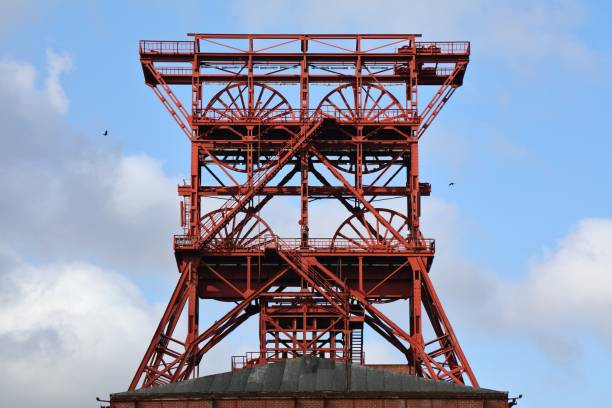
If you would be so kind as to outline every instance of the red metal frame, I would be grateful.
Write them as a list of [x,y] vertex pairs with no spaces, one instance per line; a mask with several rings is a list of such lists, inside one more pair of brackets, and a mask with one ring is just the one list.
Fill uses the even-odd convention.
[[[419,224],[421,196],[429,195],[430,186],[418,179],[418,141],[463,80],[471,50],[468,42],[421,42],[418,35],[292,35],[191,34],[190,41],[140,41],[139,50],[146,84],[150,86],[191,142],[191,179],[179,187],[183,233],[175,236],[174,244],[180,280],[132,382],[130,390],[192,378],[206,353],[252,315],[259,315],[259,351],[232,358],[233,369],[310,354],[363,365],[363,328],[367,325],[400,350],[414,374],[438,380],[478,385],[428,275],[435,249],[434,241],[423,237]],[[294,237],[278,237],[261,216],[260,210],[276,195],[300,197],[300,217]],[[340,221],[333,237],[310,237],[309,202],[315,199],[337,200],[351,215]],[[236,302],[236,306],[205,330],[199,328],[199,299]],[[409,300],[410,327],[402,327],[379,310],[376,305],[399,300]],[[421,86],[438,86],[430,102],[419,112],[418,91]],[[173,87],[191,85],[191,115],[176,95]],[[406,213],[388,209],[378,200],[395,197],[406,198]],[[428,321],[436,338],[425,341],[422,321]],[[179,319],[186,318],[186,333],[178,335]]]

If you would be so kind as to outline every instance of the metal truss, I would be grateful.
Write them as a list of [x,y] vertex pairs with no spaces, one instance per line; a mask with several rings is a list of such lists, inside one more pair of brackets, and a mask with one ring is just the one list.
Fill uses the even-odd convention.
[[[478,385],[434,288],[429,272],[435,251],[435,241],[424,238],[420,228],[421,197],[429,195],[430,185],[419,180],[418,142],[464,79],[471,49],[468,42],[422,42],[417,35],[268,35],[192,34],[189,41],[140,41],[139,50],[145,80],[191,142],[191,177],[179,187],[183,233],[174,237],[174,248],[180,275],[177,286],[131,383],[130,390],[194,378],[206,353],[254,314],[259,318],[259,349],[231,360],[235,369],[306,355],[312,355],[364,365],[363,330],[367,326],[400,351],[413,374],[441,381]],[[299,196],[300,214],[294,237],[278,237],[260,212],[275,196]],[[309,211],[312,200],[336,200],[350,216],[338,222],[337,232],[331,237],[311,237]],[[199,299],[235,302],[233,308],[205,329],[199,326]],[[379,304],[407,299],[410,322],[406,328],[381,311]],[[430,101],[419,111],[418,89],[425,86],[437,87]],[[191,86],[191,114],[177,96],[176,86]],[[405,212],[384,205],[392,198],[404,199]],[[435,338],[425,339],[423,325],[428,324]]]

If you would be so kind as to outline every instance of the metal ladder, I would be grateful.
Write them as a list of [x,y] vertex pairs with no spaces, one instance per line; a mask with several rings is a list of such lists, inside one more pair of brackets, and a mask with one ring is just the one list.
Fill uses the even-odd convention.
[[360,364],[358,365],[364,364],[363,341],[363,326],[355,327],[355,328],[351,329],[351,362],[354,364]]

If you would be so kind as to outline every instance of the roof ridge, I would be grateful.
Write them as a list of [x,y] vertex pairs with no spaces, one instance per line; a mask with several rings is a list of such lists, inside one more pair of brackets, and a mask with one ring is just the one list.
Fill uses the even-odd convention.
[[374,394],[379,397],[388,394],[395,396],[403,394],[431,394],[471,396],[479,397],[500,395],[505,393],[498,391],[433,380],[406,373],[390,371],[383,368],[352,364],[313,356],[305,356],[234,371],[212,374],[198,378],[160,386],[113,394],[117,398],[141,397],[143,396],[154,397],[184,395],[211,395],[216,396],[247,395],[287,395],[330,394],[338,395],[353,394]]

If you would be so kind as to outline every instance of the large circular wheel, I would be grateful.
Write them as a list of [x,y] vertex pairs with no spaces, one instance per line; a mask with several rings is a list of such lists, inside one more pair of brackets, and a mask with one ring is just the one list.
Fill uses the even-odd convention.
[[[337,248],[371,249],[384,248],[393,248],[399,246],[400,244],[394,235],[384,224],[369,211],[363,211],[352,215],[341,224],[332,238],[332,247]],[[396,211],[388,209],[381,208],[376,210],[388,224],[403,237],[408,239],[410,232],[408,218],[404,215]]]
[[[395,121],[406,117],[405,111],[397,98],[383,87],[373,84],[366,84],[361,86],[361,105],[359,109],[357,86],[353,84],[347,84],[334,89],[323,98],[316,109],[316,116],[332,117],[342,122],[370,122],[377,123]],[[375,173],[384,169],[394,162],[402,152],[390,150],[386,152],[382,151],[367,153],[363,159],[362,174]],[[340,153],[331,162],[337,168],[342,171],[353,174],[355,173],[355,159],[348,153]]]
[[336,88],[329,93],[322,99],[317,108],[317,114],[329,117],[333,117],[340,121],[346,121],[350,122],[361,121],[371,122],[375,123],[397,121],[398,119],[405,118],[405,111],[397,98],[383,87],[373,84],[365,84],[361,86],[361,104],[358,103],[359,97],[356,84],[346,84]]
[[[237,213],[235,217],[216,234],[210,242],[210,246],[219,249],[256,249],[265,247],[266,244],[274,240],[273,232],[267,223],[255,213],[243,210]],[[209,227],[223,218],[219,215],[228,211],[220,209],[209,212],[201,218],[200,227],[200,236],[207,236]]]
[[217,119],[223,121],[290,121],[295,119],[293,110],[285,97],[275,89],[265,84],[257,83],[253,83],[253,99],[252,108],[249,108],[249,88],[247,82],[237,82],[226,87],[213,96],[201,115],[206,118]]

